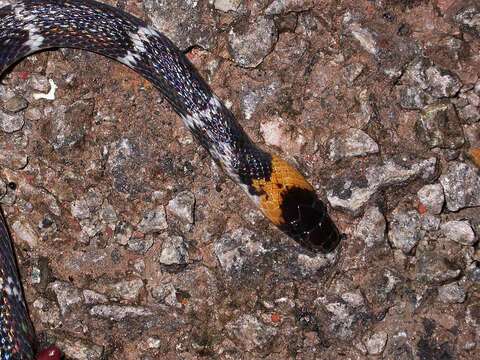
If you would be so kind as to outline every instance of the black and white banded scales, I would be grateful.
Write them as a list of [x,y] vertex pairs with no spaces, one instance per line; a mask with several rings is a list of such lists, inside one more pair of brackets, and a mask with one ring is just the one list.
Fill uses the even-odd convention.
[[[189,61],[168,38],[139,19],[113,7],[90,0],[23,0],[0,9],[0,74],[20,59],[34,52],[50,48],[69,47],[95,52],[123,63],[150,81],[168,101],[197,139],[212,157],[243,190],[272,222],[302,245],[311,250],[326,252],[333,250],[340,241],[339,232],[327,213],[324,205],[317,197],[313,188],[298,171],[280,158],[261,149],[252,142],[232,114],[214,94]],[[0,226],[0,346],[0,360],[33,358],[35,349],[34,335],[23,299],[9,236],[2,218]]]

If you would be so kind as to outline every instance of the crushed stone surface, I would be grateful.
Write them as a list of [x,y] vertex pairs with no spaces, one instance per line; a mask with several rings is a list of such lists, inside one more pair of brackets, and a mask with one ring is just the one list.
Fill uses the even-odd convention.
[[[476,0],[391,1],[369,0],[155,1],[107,0],[157,26],[177,43],[222,100],[226,103],[255,142],[299,166],[324,199],[345,238],[334,254],[318,255],[307,252],[268,223],[195,141],[159,93],[145,80],[122,65],[90,53],[67,49],[37,53],[15,65],[3,78],[0,87],[0,204],[12,231],[29,309],[41,342],[57,344],[70,359],[298,359],[474,359],[480,351],[480,8]],[[40,98],[34,94],[48,94],[55,83],[54,96]]]

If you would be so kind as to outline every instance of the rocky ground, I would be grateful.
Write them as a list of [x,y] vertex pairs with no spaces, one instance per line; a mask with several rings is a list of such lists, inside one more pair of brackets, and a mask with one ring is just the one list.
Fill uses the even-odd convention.
[[199,146],[151,84],[123,66],[90,53],[71,50],[50,51],[34,55],[12,68],[0,85],[0,201],[14,237],[31,315],[42,342],[55,342],[72,359],[425,359],[475,359],[480,351],[480,172],[480,5],[478,1],[428,0],[204,0],[196,1],[120,0],[107,2],[154,23],[181,47],[256,142],[296,164],[308,177],[331,208],[331,214],[346,237],[335,254],[316,256],[301,248],[269,224]]

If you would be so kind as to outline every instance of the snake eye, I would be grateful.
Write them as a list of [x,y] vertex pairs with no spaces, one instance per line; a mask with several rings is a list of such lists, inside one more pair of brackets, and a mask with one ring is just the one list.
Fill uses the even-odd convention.
[[303,246],[314,251],[329,252],[335,249],[340,240],[340,235],[335,225],[328,215],[325,205],[319,200],[313,191],[300,188],[292,188],[284,195],[281,207],[285,224],[281,226],[282,230],[292,237]]

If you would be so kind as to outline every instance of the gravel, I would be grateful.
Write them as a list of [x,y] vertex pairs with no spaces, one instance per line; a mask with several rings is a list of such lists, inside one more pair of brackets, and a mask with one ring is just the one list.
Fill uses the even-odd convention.
[[[480,58],[479,5],[474,1],[385,1],[342,1],[282,0],[260,1],[226,0],[199,1],[127,0],[116,4],[152,24],[170,36],[259,147],[284,158],[306,175],[343,235],[340,247],[330,254],[312,253],[272,226],[193,138],[158,90],[127,68],[96,55],[71,49],[38,53],[14,65],[0,83],[0,203],[14,241],[28,306],[40,340],[56,343],[69,359],[199,359],[203,358],[288,359],[474,359],[478,346],[479,307],[477,291],[480,275],[478,247],[480,196]],[[51,83],[59,87],[51,99],[37,97],[50,91]]]

